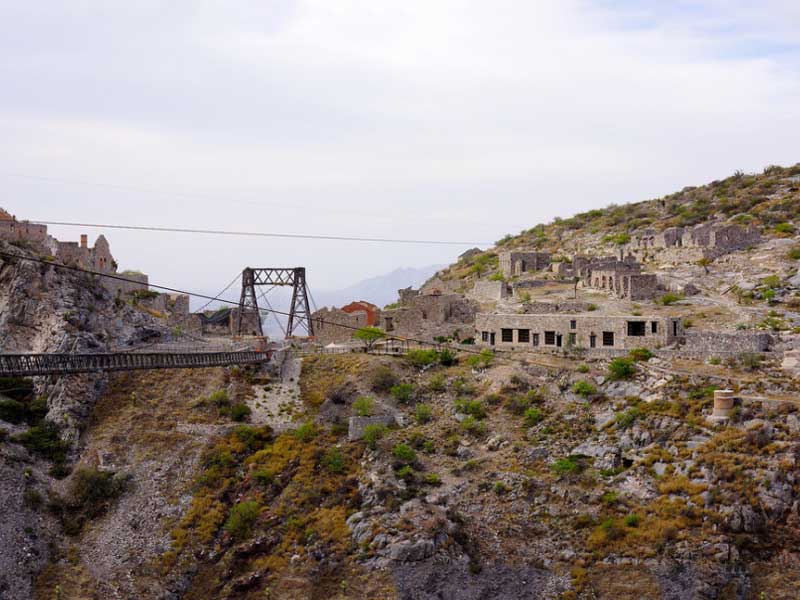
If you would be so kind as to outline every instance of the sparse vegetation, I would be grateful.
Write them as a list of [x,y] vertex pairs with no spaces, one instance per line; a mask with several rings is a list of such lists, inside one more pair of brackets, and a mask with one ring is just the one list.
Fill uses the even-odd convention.
[[410,383],[401,383],[392,387],[390,391],[391,394],[396,401],[402,404],[407,404],[412,400],[414,393],[414,386]]
[[637,370],[636,366],[633,360],[628,358],[616,358],[609,363],[608,374],[609,379],[614,380],[624,380],[629,379],[634,376]]
[[415,418],[418,424],[423,424],[428,423],[432,418],[432,410],[429,405],[420,403],[416,405],[415,410]]
[[587,381],[583,380],[579,380],[573,384],[572,388],[572,392],[576,394],[585,398],[595,395],[597,391],[596,387]]
[[683,300],[683,296],[679,294],[671,292],[667,292],[657,299],[659,303],[665,306],[669,306],[677,303]]
[[354,401],[352,407],[353,412],[356,416],[365,417],[373,416],[374,410],[374,401],[371,397],[361,396]]
[[377,447],[377,443],[385,434],[387,430],[387,426],[380,424],[369,424],[364,429],[363,439],[369,448],[374,449]]

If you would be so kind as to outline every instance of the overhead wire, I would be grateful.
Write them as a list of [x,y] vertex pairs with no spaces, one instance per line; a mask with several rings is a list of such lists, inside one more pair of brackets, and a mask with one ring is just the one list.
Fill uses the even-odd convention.
[[357,236],[347,236],[316,234],[282,233],[270,232],[223,230],[191,228],[167,227],[146,225],[126,225],[40,220],[30,219],[29,223],[53,226],[62,226],[156,232],[235,236],[286,239],[299,239],[358,242],[433,245],[444,245],[470,246],[492,245],[490,242],[414,239],[392,238]]

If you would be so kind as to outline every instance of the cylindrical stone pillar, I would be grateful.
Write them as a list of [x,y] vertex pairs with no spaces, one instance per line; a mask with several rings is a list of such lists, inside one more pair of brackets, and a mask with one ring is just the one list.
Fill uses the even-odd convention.
[[722,390],[715,390],[714,393],[713,417],[720,418],[729,418],[733,409],[734,403],[734,391],[727,389]]

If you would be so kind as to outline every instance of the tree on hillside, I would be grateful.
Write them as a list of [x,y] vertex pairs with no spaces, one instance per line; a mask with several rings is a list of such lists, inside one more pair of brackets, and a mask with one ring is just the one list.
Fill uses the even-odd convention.
[[367,352],[370,352],[376,342],[386,337],[386,333],[382,330],[376,327],[363,327],[354,332],[353,337],[358,340],[364,342]]

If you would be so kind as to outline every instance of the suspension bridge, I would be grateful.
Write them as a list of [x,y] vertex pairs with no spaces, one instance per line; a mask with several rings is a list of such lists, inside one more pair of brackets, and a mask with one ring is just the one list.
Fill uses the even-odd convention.
[[[229,285],[214,297],[192,294],[209,300],[198,312],[206,308],[214,301],[238,305],[237,339],[241,340],[247,316],[255,323],[256,333],[253,343],[234,348],[231,340],[221,348],[210,348],[207,340],[186,335],[194,344],[163,344],[161,340],[122,351],[38,353],[0,353],[0,377],[24,377],[154,369],[187,369],[239,365],[258,365],[270,360],[273,351],[265,348],[261,319],[264,312],[275,314],[280,311],[260,308],[256,294],[256,286],[268,286],[272,289],[281,286],[292,286],[292,300],[289,312],[284,314],[288,317],[285,333],[287,338],[295,336],[300,328],[304,329],[307,338],[312,338],[314,333],[305,268],[263,268],[255,269],[248,267],[241,274],[242,285],[239,303],[224,299],[223,294],[232,287],[238,276]],[[115,274],[98,272],[29,257],[13,256],[17,259],[46,263],[55,267],[78,271],[97,276],[123,279]],[[189,318],[199,313],[191,313],[171,326],[176,329]],[[163,286],[150,285],[154,288],[183,293],[189,293]],[[259,298],[269,304],[264,290]],[[160,352],[154,349],[161,346]]]

